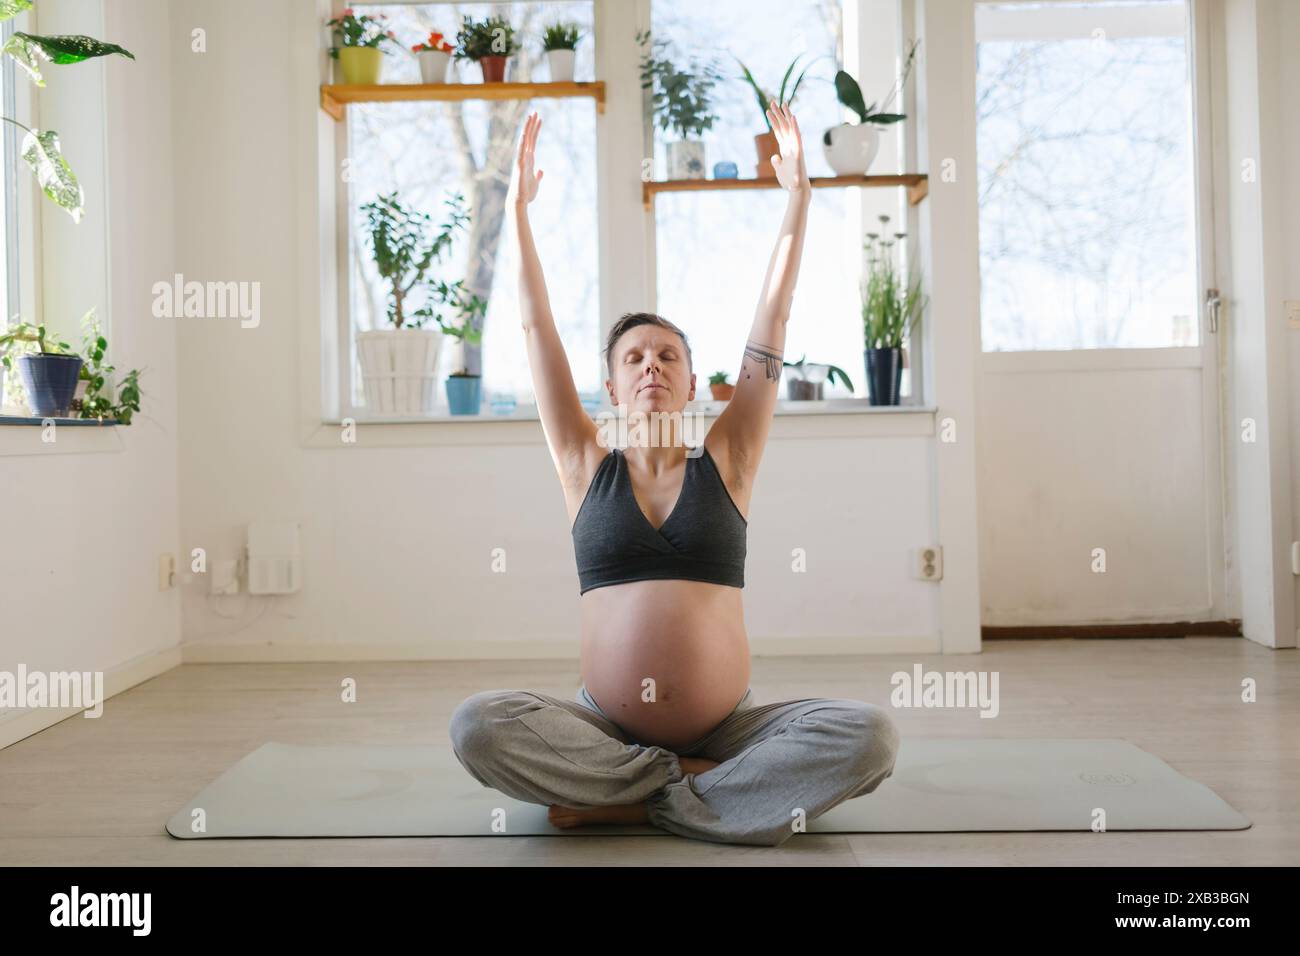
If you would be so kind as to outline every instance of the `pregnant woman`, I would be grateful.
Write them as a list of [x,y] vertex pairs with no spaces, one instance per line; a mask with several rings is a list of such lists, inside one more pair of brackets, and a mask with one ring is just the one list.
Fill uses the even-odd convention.
[[533,162],[541,119],[530,114],[521,139],[510,202],[520,246],[522,323],[542,427],[564,491],[580,581],[582,687],[573,701],[522,690],[483,691],[459,704],[449,727],[457,758],[477,781],[522,801],[547,805],[553,826],[647,823],[682,836],[717,842],[775,846],[845,799],[870,793],[893,772],[899,733],[882,707],[852,699],[803,699],[757,705],[749,688],[750,658],[742,605],[748,505],[776,404],[788,321],[811,196],[798,125],[788,109],[773,103],[767,113],[781,150],[772,165],[789,201],[743,356],[734,396],[696,449],[682,444],[681,415],[697,389],[689,346],[681,329],[656,314],[625,314],[609,334],[605,353],[610,401],[630,418],[667,428],[629,431],[648,439],[623,449],[601,445],[601,431],[581,404],[553,317],[527,211],[543,177]]

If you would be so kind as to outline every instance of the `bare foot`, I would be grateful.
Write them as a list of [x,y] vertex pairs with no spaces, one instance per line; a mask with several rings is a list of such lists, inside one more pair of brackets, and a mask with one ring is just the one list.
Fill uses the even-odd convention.
[[548,819],[552,825],[562,829],[594,824],[643,824],[649,822],[644,804],[601,806],[589,809],[576,809],[552,804],[548,811]]
[[[548,811],[548,821],[557,828],[568,828],[596,824],[642,824],[649,823],[645,805],[641,804],[618,805],[585,809],[578,809],[552,804]],[[703,773],[718,766],[718,762],[701,758],[679,757],[679,764],[684,775]]]

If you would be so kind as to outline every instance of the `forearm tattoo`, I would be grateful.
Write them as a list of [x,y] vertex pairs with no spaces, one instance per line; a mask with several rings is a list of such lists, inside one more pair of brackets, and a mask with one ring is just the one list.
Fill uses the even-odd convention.
[[751,341],[746,344],[744,356],[764,365],[766,380],[773,381],[779,379],[783,365],[783,353]]

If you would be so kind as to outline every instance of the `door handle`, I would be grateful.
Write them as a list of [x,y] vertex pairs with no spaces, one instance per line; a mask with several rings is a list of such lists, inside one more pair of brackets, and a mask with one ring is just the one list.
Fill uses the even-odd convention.
[[1221,304],[1221,298],[1217,289],[1207,289],[1205,297],[1205,307],[1210,333],[1217,333],[1218,329]]

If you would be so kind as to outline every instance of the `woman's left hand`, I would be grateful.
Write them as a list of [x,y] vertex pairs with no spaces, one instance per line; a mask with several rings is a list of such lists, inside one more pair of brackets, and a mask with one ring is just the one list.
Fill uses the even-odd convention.
[[787,106],[771,102],[766,114],[779,145],[779,155],[774,155],[771,160],[778,181],[784,189],[792,191],[810,190],[810,184],[805,165],[801,136],[796,119]]

